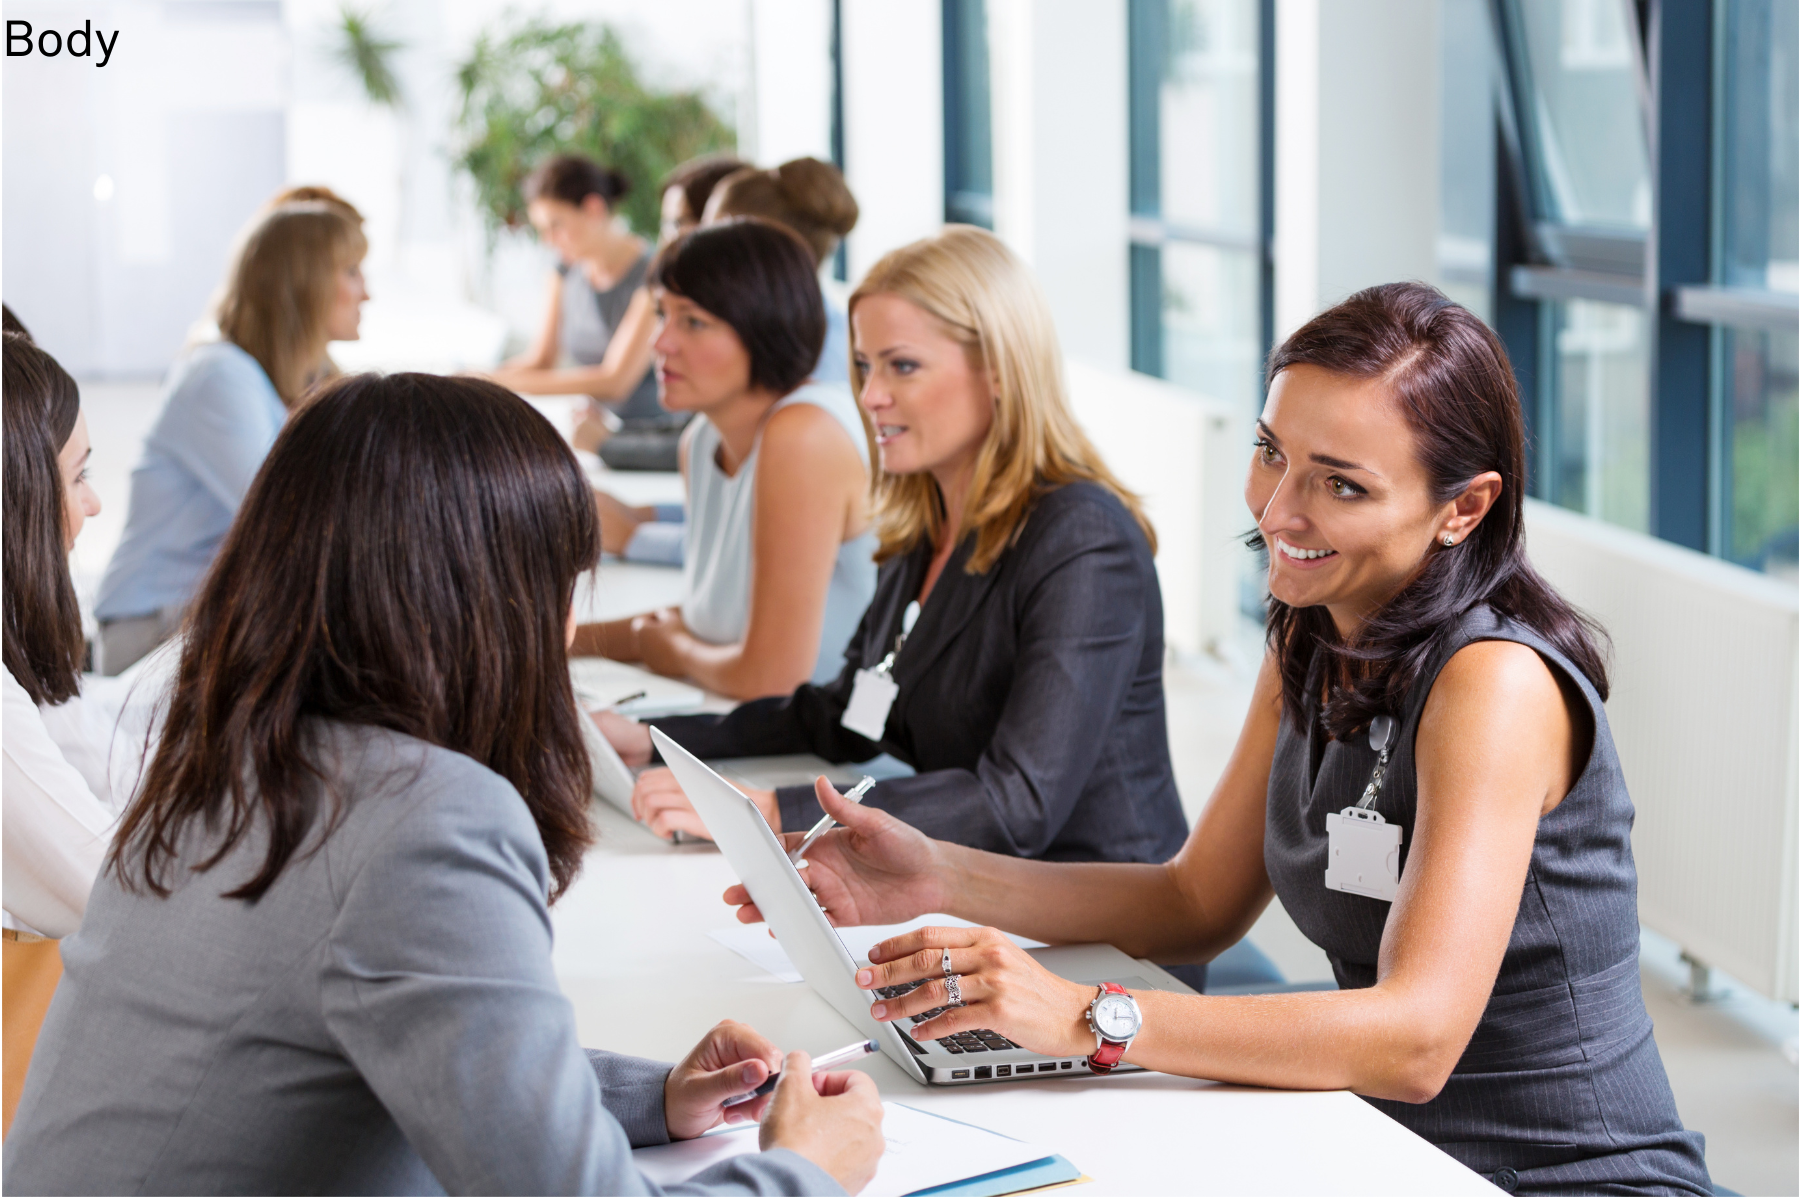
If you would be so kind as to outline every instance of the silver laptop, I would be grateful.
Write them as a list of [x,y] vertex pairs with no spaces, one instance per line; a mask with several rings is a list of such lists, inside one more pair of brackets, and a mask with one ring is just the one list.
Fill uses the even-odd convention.
[[[811,784],[822,774],[841,788],[850,787],[859,777],[863,769],[855,765],[833,764],[814,754],[715,759],[710,765],[717,771],[751,786],[766,789]],[[632,813],[631,798],[638,773],[628,766],[591,719],[584,717],[581,723],[591,763],[593,795],[628,815]]]
[[[652,729],[654,743],[789,956],[808,984],[864,1036],[879,1040],[886,1054],[915,1079],[930,1084],[963,1085],[1025,1078],[1090,1076],[1084,1057],[1050,1058],[1021,1048],[988,1030],[920,1043],[893,1022],[875,1022],[868,1011],[878,994],[856,987],[853,974],[867,959],[854,959],[752,801],[662,731]],[[1192,989],[1153,964],[1129,956],[1109,945],[1042,947],[1028,952],[1044,966],[1062,977],[1093,985],[1111,980],[1133,991],[1158,990],[1193,994]],[[1118,1072],[1140,1069],[1123,1063]]]

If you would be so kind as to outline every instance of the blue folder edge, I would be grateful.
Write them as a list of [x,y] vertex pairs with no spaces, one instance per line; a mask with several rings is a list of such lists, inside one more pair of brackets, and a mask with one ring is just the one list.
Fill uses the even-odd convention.
[[912,1196],[950,1196],[995,1197],[1036,1188],[1071,1182],[1079,1178],[1082,1172],[1060,1155],[1054,1155],[1017,1166],[952,1183],[908,1193]]

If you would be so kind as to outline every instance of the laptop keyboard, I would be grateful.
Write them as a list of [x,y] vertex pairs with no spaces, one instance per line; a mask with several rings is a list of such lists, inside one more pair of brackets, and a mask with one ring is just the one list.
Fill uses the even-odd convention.
[[[991,1030],[974,1030],[960,1032],[937,1040],[938,1046],[950,1054],[980,1053],[1018,1049],[1015,1044]],[[915,981],[907,984],[895,985],[874,989],[876,995],[883,999],[894,999],[922,986],[925,981]],[[915,1025],[933,1018],[948,1010],[947,1007],[937,1007],[910,1018]]]

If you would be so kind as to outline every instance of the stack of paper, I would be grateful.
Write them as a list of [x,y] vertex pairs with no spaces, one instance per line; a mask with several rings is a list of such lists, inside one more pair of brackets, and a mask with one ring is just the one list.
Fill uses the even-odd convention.
[[[899,1104],[886,1103],[883,1126],[886,1148],[875,1177],[862,1193],[870,1196],[961,1195],[994,1196],[1078,1179],[1077,1169],[1045,1148]],[[635,1165],[659,1187],[680,1183],[719,1161],[758,1150],[759,1126],[736,1126],[705,1137],[634,1151]]]

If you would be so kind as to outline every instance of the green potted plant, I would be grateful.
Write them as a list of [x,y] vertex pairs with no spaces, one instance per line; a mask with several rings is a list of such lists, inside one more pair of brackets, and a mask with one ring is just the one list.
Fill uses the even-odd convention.
[[635,185],[620,208],[635,232],[653,237],[659,225],[660,201],[654,186],[672,167],[688,158],[734,147],[734,133],[697,91],[659,90],[646,85],[613,28],[593,22],[556,23],[535,17],[484,32],[456,73],[461,103],[455,126],[455,163],[471,180],[490,235],[526,222],[519,182],[536,163],[555,153],[580,153],[623,172]]

